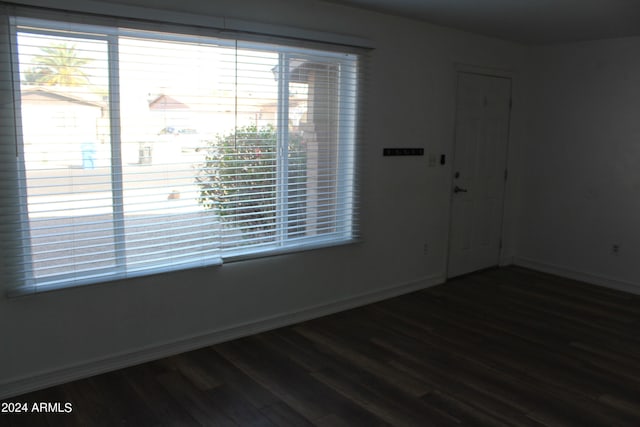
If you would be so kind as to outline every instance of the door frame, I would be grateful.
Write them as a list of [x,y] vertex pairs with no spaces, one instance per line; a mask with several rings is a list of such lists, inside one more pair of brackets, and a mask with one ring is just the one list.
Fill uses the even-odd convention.
[[[517,74],[510,70],[485,67],[462,63],[455,63],[453,69],[453,91],[454,95],[452,123],[452,142],[450,152],[450,164],[448,192],[448,223],[446,240],[445,273],[446,280],[450,277],[449,267],[451,243],[453,224],[453,187],[454,183],[456,142],[457,135],[458,81],[459,74],[464,73],[496,78],[503,78],[511,81],[511,100],[514,100],[514,80]],[[505,256],[506,248],[505,241],[512,236],[505,220],[508,216],[507,209],[512,200],[509,183],[513,182],[512,172],[514,163],[511,158],[512,132],[512,125],[513,107],[510,107],[507,129],[507,139],[505,153],[505,162],[508,173],[507,179],[504,183],[504,190],[502,200],[500,235],[501,245],[498,256],[498,265],[508,265],[513,256]]]

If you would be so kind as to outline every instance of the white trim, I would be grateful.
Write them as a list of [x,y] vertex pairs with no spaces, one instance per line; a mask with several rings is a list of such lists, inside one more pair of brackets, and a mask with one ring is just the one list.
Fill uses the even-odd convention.
[[129,279],[179,271],[189,269],[219,267],[223,265],[223,261],[221,257],[209,258],[207,264],[201,261],[197,261],[176,265],[170,265],[160,266],[150,269],[137,270],[133,269],[121,274],[116,274],[110,269],[105,269],[101,270],[105,274],[95,274],[78,279],[74,279],[72,274],[64,275],[64,277],[51,282],[47,282],[36,284],[30,284],[8,288],[5,293],[7,298],[27,297],[45,293],[69,289],[75,289],[90,286],[103,285]]
[[173,24],[196,26],[213,29],[233,31],[329,43],[362,48],[374,48],[370,40],[355,35],[331,33],[321,31],[305,29],[292,26],[276,24],[270,24],[224,16],[217,16],[165,10],[120,4],[116,4],[92,0],[57,0],[54,4],[49,0],[11,0],[14,4],[39,7],[63,11],[68,11],[121,18],[125,18],[149,21],[150,20]]
[[222,255],[222,259],[224,263],[228,263],[269,257],[299,253],[303,252],[361,243],[362,241],[356,238],[348,238],[341,240],[327,238],[323,239],[310,239],[308,244],[295,245],[291,245],[274,248],[269,247],[263,250],[252,250],[246,251],[246,249],[240,248]]
[[226,341],[290,325],[368,304],[434,286],[445,282],[444,276],[438,274],[399,284],[384,289],[358,295],[329,303],[312,306],[286,313],[238,324],[234,326],[155,345],[148,346],[130,351],[118,353],[68,366],[36,373],[26,376],[11,379],[0,384],[0,400],[32,391],[131,366]]
[[599,275],[587,272],[583,272],[537,260],[516,256],[513,260],[513,264],[519,266],[559,276],[576,280],[595,285],[626,292],[640,295],[640,284],[629,282],[622,280]]

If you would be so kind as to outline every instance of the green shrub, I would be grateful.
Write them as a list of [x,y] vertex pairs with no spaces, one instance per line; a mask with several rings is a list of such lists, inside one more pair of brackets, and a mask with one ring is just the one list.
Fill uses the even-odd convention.
[[[249,234],[253,237],[263,237],[273,235],[275,231],[276,221],[277,171],[277,129],[271,125],[260,127],[250,125],[238,129],[234,132],[221,136],[209,144],[204,163],[199,168],[196,180],[200,190],[198,203],[207,209],[212,209],[217,212],[223,223],[232,221],[245,234]],[[306,178],[306,157],[300,135],[290,133],[289,144],[289,158],[294,160],[290,161],[288,173],[289,184],[297,183],[295,194],[288,195],[287,208],[303,211],[305,187],[301,184]],[[296,225],[301,223],[302,213],[296,216]]]

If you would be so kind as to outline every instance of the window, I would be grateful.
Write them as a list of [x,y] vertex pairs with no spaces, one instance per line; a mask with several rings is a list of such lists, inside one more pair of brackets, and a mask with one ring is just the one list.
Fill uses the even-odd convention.
[[3,195],[3,220],[16,226],[4,232],[18,289],[39,290],[220,263],[224,260],[351,242],[356,235],[355,148],[358,55],[334,49],[299,47],[290,44],[210,37],[182,28],[160,31],[137,25],[102,25],[11,16],[9,28],[15,122],[13,135],[15,150],[2,150],[0,161],[14,175],[7,193]]

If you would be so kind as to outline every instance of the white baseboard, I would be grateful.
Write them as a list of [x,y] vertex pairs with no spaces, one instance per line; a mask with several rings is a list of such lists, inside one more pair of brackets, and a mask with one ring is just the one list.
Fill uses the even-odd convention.
[[226,328],[177,340],[91,360],[65,367],[8,380],[0,384],[0,400],[29,392],[150,361],[246,336],[290,325],[383,300],[440,284],[445,282],[445,275],[434,275],[408,282],[399,284],[392,287],[328,303],[252,321]]
[[620,280],[586,272],[577,271],[567,268],[528,258],[520,257],[514,257],[513,264],[519,266],[559,276],[581,281],[592,284],[622,291],[640,295],[640,284]]

